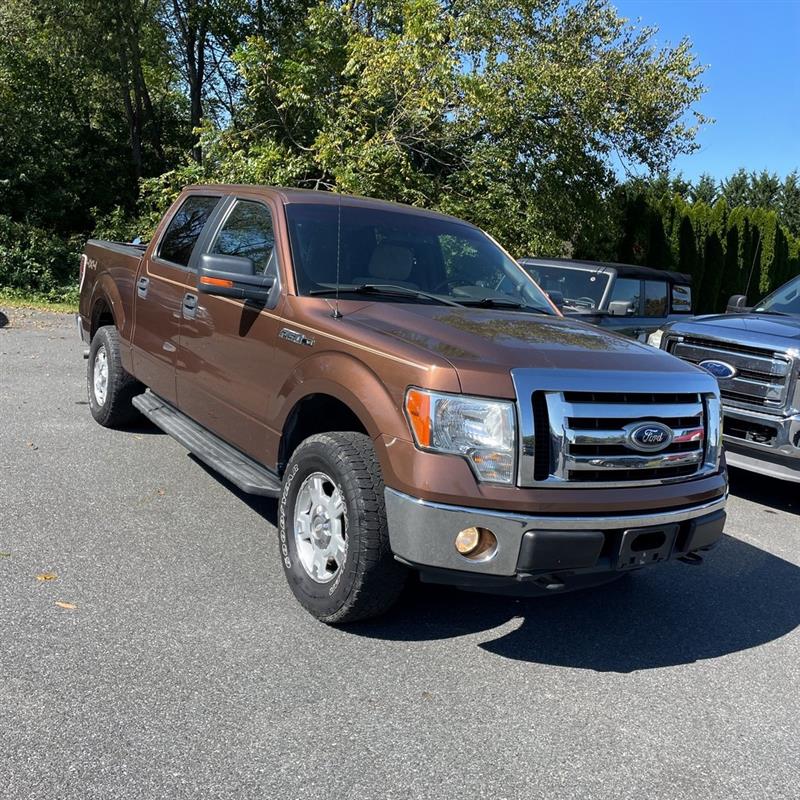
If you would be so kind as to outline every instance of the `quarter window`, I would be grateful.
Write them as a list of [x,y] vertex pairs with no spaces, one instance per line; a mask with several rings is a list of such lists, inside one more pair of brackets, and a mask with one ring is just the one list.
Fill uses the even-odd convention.
[[247,257],[252,260],[257,274],[275,273],[275,237],[271,213],[265,205],[252,201],[242,200],[237,202],[214,241],[210,252],[223,255]]
[[691,287],[686,285],[672,285],[672,310],[676,313],[691,313],[692,307],[692,302]]
[[219,201],[219,196],[190,195],[183,203],[172,219],[162,240],[159,249],[159,257],[167,261],[186,267],[189,263],[194,247],[209,217]]

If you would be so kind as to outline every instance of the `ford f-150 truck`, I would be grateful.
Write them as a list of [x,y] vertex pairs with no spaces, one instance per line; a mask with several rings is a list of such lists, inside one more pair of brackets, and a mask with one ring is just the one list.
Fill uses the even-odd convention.
[[747,307],[746,295],[733,295],[728,304],[727,313],[690,318],[667,326],[650,337],[650,343],[709,371],[719,380],[724,411],[723,436],[728,463],[736,467],[790,481],[800,482],[800,275],[752,307]]
[[302,606],[329,624],[374,616],[392,606],[409,575],[475,590],[545,594],[602,583],[637,569],[674,558],[697,564],[723,533],[727,484],[721,449],[719,388],[713,376],[666,353],[562,316],[530,277],[492,238],[470,224],[436,213],[375,200],[299,190],[213,185],[185,189],[145,247],[90,240],[82,257],[79,328],[88,348],[88,391],[91,413],[102,426],[125,425],[141,413],[243,491],[277,498],[279,554],[289,585]]

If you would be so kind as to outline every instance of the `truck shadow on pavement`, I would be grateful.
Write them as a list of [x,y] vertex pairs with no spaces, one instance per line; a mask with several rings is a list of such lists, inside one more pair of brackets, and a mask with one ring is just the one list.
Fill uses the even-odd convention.
[[552,597],[524,599],[475,594],[421,584],[413,587],[395,611],[379,620],[347,628],[354,634],[381,639],[407,641],[434,640],[485,632],[518,618],[522,624],[496,638],[486,638],[477,646],[498,656],[535,663],[599,671],[624,673],[689,663],[723,656],[771,642],[793,631],[800,623],[800,567],[727,535],[699,568],[675,563],[630,575],[605,587]]
[[729,477],[731,494],[746,500],[758,503],[779,511],[800,515],[800,484],[777,479],[735,468],[729,468]]
[[[606,586],[553,597],[521,598],[464,592],[450,587],[423,584],[413,579],[396,607],[382,618],[341,628],[344,633],[378,640],[416,642],[442,640],[485,633],[477,647],[496,656],[546,665],[622,673],[680,665],[723,656],[773,642],[800,626],[800,567],[740,540],[726,535],[700,566],[672,563],[638,571]],[[199,461],[200,466],[274,527],[277,523],[277,500],[245,494]],[[516,626],[492,638],[492,630],[510,623]]]

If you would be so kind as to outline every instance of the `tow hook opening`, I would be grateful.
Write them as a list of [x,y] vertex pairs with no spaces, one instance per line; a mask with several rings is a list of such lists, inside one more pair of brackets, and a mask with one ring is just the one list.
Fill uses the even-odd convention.
[[633,539],[629,548],[634,552],[641,552],[660,549],[664,544],[666,539],[664,531],[653,531],[651,532],[643,533]]

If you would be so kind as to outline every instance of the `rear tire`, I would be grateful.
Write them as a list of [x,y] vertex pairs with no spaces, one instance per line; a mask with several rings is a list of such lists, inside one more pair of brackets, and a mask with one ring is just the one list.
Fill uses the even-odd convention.
[[279,540],[282,563],[290,588],[303,607],[320,620],[329,624],[343,624],[378,616],[388,610],[401,594],[407,578],[407,570],[394,560],[390,547],[384,501],[384,484],[372,442],[366,435],[352,432],[318,434],[305,440],[292,456],[285,472],[279,510]]
[[104,427],[114,428],[127,425],[135,421],[140,415],[132,404],[132,398],[143,392],[145,387],[122,368],[120,339],[117,329],[111,325],[98,328],[91,342],[87,367],[87,387],[90,410],[95,420]]

